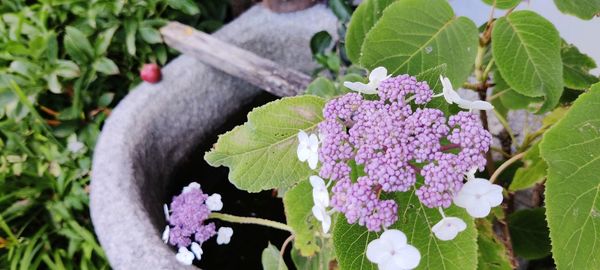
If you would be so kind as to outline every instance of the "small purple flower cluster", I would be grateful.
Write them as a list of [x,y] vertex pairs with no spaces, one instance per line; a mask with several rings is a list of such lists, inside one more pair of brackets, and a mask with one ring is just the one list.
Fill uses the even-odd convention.
[[169,220],[171,227],[169,237],[169,244],[180,247],[186,247],[192,244],[192,236],[195,241],[201,244],[216,234],[215,223],[204,224],[211,212],[205,202],[209,196],[203,193],[199,187],[197,188],[191,188],[174,197],[170,205],[171,212]]
[[[319,158],[322,164],[319,175],[324,178],[336,181],[331,202],[335,210],[344,213],[349,223],[357,223],[372,231],[378,231],[395,223],[397,219],[397,204],[392,200],[380,200],[381,192],[405,192],[415,186],[418,177],[422,176],[425,182],[415,191],[418,198],[428,207],[449,207],[453,194],[460,190],[465,172],[474,167],[482,167],[486,164],[484,153],[488,151],[491,141],[491,134],[484,129],[474,113],[460,112],[447,120],[441,110],[429,108],[417,108],[418,105],[425,105],[431,100],[433,93],[426,82],[418,82],[414,76],[402,75],[381,81],[378,92],[379,100],[369,100],[356,93],[350,93],[332,100],[326,104],[323,112],[325,120],[318,125],[322,144],[319,150]],[[357,174],[357,179],[351,179],[351,174]],[[411,107],[411,100],[416,104]]]

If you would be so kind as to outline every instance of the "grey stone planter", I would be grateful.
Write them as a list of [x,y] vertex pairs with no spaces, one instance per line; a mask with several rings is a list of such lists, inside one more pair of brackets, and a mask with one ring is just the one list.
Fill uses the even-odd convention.
[[[180,269],[184,267],[175,260],[174,251],[161,241],[160,236],[165,224],[161,203],[168,200],[167,183],[175,168],[188,157],[199,143],[205,143],[209,136],[232,115],[240,110],[263,91],[207,66],[190,57],[182,55],[163,68],[163,80],[157,84],[142,84],[121,101],[105,124],[95,150],[91,188],[91,214],[96,233],[114,269]],[[254,7],[216,33],[218,38],[232,43],[286,66],[308,73],[314,68],[308,44],[311,36],[318,31],[327,30],[334,35],[336,20],[332,13],[321,4],[303,11],[284,14],[275,14],[260,6]]]

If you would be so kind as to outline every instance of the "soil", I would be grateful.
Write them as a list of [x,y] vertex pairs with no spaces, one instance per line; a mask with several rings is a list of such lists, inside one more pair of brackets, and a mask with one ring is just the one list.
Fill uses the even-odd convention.
[[[182,188],[193,181],[200,183],[203,191],[208,194],[217,193],[221,194],[224,206],[221,212],[239,216],[260,217],[285,223],[285,218],[282,200],[276,196],[276,191],[269,190],[258,193],[249,193],[238,189],[228,181],[227,175],[229,170],[225,167],[214,168],[207,164],[203,157],[205,152],[209,150],[217,140],[218,135],[230,130],[234,127],[245,122],[247,113],[253,108],[259,106],[277,98],[269,94],[265,94],[260,96],[228,121],[214,133],[211,140],[199,143],[190,156],[175,169],[168,189],[169,198],[180,193]],[[234,233],[228,245],[217,245],[214,237],[201,245],[204,253],[200,262],[195,261],[195,265],[203,269],[262,269],[261,254],[270,242],[279,248],[289,235],[287,232],[256,225],[236,224],[215,220],[217,227],[226,226],[233,228]],[[285,254],[289,265],[289,254]]]

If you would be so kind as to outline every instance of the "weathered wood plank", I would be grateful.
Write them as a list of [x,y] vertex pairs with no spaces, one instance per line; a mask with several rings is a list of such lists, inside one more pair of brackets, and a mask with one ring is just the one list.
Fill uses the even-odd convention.
[[303,92],[311,81],[311,77],[296,70],[284,67],[272,61],[259,56],[251,52],[225,42],[221,41],[210,35],[190,27],[177,22],[171,22],[159,29],[167,45],[185,54],[190,55],[195,57],[204,63],[233,76],[244,80],[266,91],[278,96],[292,96],[297,95]]

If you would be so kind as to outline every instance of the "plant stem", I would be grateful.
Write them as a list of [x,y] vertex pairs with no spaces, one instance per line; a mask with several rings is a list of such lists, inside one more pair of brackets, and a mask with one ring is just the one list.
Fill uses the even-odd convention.
[[260,225],[277,229],[287,231],[291,233],[295,233],[292,228],[286,224],[266,219],[251,217],[243,217],[220,213],[212,213],[209,215],[209,219],[219,219],[225,221],[234,223],[247,224],[251,224]]
[[520,152],[522,153],[517,154],[506,161],[500,166],[494,172],[490,178],[490,182],[493,183],[494,183],[500,174],[507,168],[512,164],[522,158],[525,154],[525,152]]
[[[280,252],[280,258],[283,263],[284,264],[285,264],[284,259],[283,257],[287,246],[294,238],[295,237],[294,234],[291,234],[284,242],[282,245]],[[278,264],[278,269],[281,264],[282,263]]]

